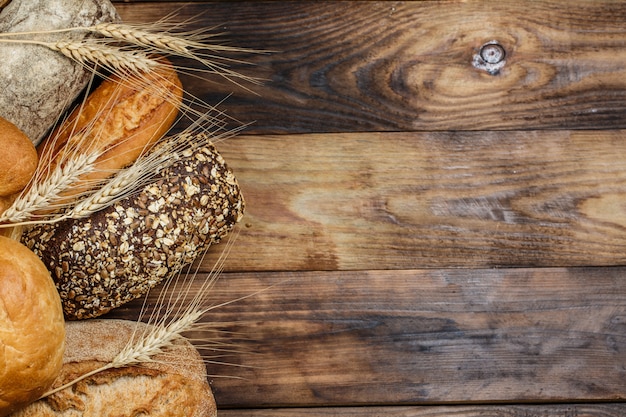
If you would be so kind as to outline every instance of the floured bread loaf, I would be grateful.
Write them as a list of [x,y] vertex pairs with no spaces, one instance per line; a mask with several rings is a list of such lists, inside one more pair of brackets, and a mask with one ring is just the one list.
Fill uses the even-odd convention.
[[[26,43],[1,43],[0,54],[2,61],[0,68],[0,115],[13,123],[25,133],[35,145],[39,143],[63,113],[73,102],[88,84],[92,73],[81,65],[57,52],[43,46]],[[0,32],[10,32],[31,33],[23,38],[49,42],[55,42],[61,39],[79,41],[85,37],[85,32],[36,34],[32,32],[51,31],[73,27],[84,27],[106,22],[119,22],[120,18],[112,2],[108,0],[12,0],[2,8],[0,15]]]
[[243,215],[244,201],[234,174],[204,134],[188,138],[195,143],[205,144],[170,156],[176,161],[156,176],[152,182],[135,193],[84,219],[69,220],[47,225],[38,225],[26,230],[22,237],[23,242],[39,256],[51,272],[60,294],[66,319],[81,319],[97,317],[143,294],[184,265],[190,263],[211,245],[217,243],[230,231]]
[[[15,413],[10,417],[98,417],[143,416],[159,417],[174,416],[197,417],[216,417],[216,407],[212,393],[207,381],[205,367],[197,350],[185,339],[179,338],[165,353],[154,356],[152,362],[139,365],[104,371],[96,374],[64,390],[38,401]],[[111,361],[130,339],[135,331],[139,334],[151,328],[147,325],[130,321],[106,319],[71,322],[66,323],[66,349],[60,374],[53,387],[61,386]]]

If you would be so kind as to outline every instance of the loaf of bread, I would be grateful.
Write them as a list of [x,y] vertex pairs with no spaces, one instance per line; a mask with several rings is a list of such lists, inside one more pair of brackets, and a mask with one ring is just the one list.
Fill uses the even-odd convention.
[[98,186],[101,181],[120,169],[132,163],[170,129],[176,118],[182,102],[183,87],[173,65],[163,58],[160,66],[149,72],[141,75],[113,75],[105,80],[87,97],[85,102],[77,106],[66,120],[45,139],[38,147],[41,166],[51,172],[59,165],[69,165],[76,155],[100,155],[93,165],[93,171],[80,177],[80,184],[75,184],[63,194],[70,201],[85,191]]
[[[92,71],[56,51],[30,43],[10,43],[2,42],[0,46],[0,54],[2,61],[0,68],[0,115],[18,126],[35,145],[39,144],[60,117],[83,91],[91,77]],[[12,0],[5,3],[0,14],[0,32],[4,34],[17,32],[30,34],[21,37],[27,39],[53,43],[62,40],[80,41],[88,35],[83,31],[56,33],[55,30],[73,27],[87,27],[101,23],[119,22],[120,18],[112,2],[108,0]],[[51,33],[42,34],[43,30]],[[36,35],[32,32],[41,32]]]
[[64,346],[64,322],[59,296],[48,271],[41,261],[29,250],[18,242],[6,237],[0,237],[0,416],[5,416],[40,397],[52,384],[61,369]]
[[0,118],[0,153],[0,197],[7,197],[20,191],[28,184],[34,174],[38,164],[38,158],[36,149],[28,137],[16,126],[12,123],[1,117]]
[[[216,417],[216,405],[207,379],[205,366],[197,350],[184,338],[180,338],[166,351],[153,357],[149,363],[104,371],[96,374],[71,387],[40,400],[15,413],[10,417],[103,417],[136,416],[167,417],[172,416],[199,417]],[[62,370],[53,386],[61,386],[88,372],[110,362],[135,334],[140,334],[149,329],[149,325],[123,320],[95,320],[68,322],[66,326],[67,344]]]
[[46,225],[37,225],[26,229],[21,240],[38,255],[51,272],[60,294],[66,318],[70,320],[97,317],[127,302],[143,295],[151,288],[195,259],[211,245],[218,242],[230,231],[243,215],[244,201],[234,174],[205,135],[201,133],[187,138],[189,143],[185,150],[171,154],[172,164],[158,173],[153,180],[138,191],[83,219],[74,219]]

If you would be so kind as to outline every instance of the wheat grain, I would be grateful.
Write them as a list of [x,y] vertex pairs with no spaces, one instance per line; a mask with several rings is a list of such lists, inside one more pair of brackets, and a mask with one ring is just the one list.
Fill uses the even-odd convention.
[[75,184],[79,179],[83,175],[93,172],[94,168],[94,163],[99,156],[99,153],[79,155],[67,161],[66,163],[57,165],[50,175],[41,181],[37,181],[17,198],[9,208],[0,215],[0,223],[8,223],[0,226],[15,226],[21,224],[25,224],[35,212],[49,209],[61,195],[65,191]]
[[79,202],[63,216],[63,219],[71,218],[76,219],[87,217],[95,212],[103,209],[122,198],[134,189],[138,188],[146,182],[155,172],[159,168],[166,166],[166,161],[173,161],[173,156],[161,152],[149,157],[140,157],[128,168],[119,170],[112,178],[85,198]]
[[171,322],[170,324],[161,326],[155,326],[153,331],[139,337],[138,340],[131,340],[122,351],[121,350],[111,362],[112,368],[117,368],[142,363],[150,362],[155,355],[162,353],[166,348],[171,346],[173,341],[180,336],[184,331],[189,331],[202,315],[203,311],[195,310],[197,311],[190,311],[179,319]]
[[114,23],[103,23],[87,28],[87,29],[100,35],[139,46],[149,48],[155,48],[161,51],[167,51],[176,53],[182,55],[188,55],[190,47],[205,47],[205,45],[199,44],[186,39],[165,33],[153,33],[130,25]]
[[81,64],[85,65],[90,63],[97,64],[113,71],[135,73],[148,72],[159,65],[158,61],[149,57],[146,53],[139,51],[131,50],[127,50],[117,47],[112,47],[98,42],[80,41],[59,41],[57,42],[42,42],[41,44],[53,50],[57,51]]

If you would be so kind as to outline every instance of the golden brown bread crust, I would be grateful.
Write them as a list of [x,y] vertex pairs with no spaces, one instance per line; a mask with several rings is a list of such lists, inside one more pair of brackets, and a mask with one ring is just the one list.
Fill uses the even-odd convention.
[[38,157],[36,149],[28,137],[16,126],[0,116],[0,197],[6,197],[19,192],[26,186],[33,176],[38,164]]
[[[174,416],[205,417],[216,417],[216,405],[206,378],[205,366],[197,350],[186,339],[180,338],[164,353],[153,357],[154,362],[101,372],[67,389],[34,403],[11,417],[103,417],[145,415],[156,417]],[[67,347],[62,370],[54,386],[60,386],[110,361],[126,344],[135,330],[139,333],[152,328],[145,324],[122,320],[90,320],[67,323]]]
[[5,237],[0,237],[0,416],[5,416],[14,410],[35,400],[49,388],[57,376],[61,368],[65,339],[64,323],[60,299],[49,273],[41,261],[28,249],[16,241]]
[[[110,176],[117,170],[129,165],[165,134],[170,129],[176,118],[182,102],[183,87],[174,68],[167,60],[161,59],[162,64],[151,71],[140,76],[134,75],[113,75],[102,82],[70,116],[39,145],[38,150],[42,165],[54,168],[67,156],[77,152],[83,153],[102,152],[94,164],[94,171],[81,177],[81,180],[97,182]],[[73,197],[90,188],[95,183],[87,183],[83,186],[74,187],[63,195]]]

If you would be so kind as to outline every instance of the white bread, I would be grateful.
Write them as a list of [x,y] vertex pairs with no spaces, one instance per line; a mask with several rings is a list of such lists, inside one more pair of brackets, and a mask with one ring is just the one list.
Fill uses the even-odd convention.
[[16,409],[35,400],[52,385],[61,368],[65,340],[63,315],[59,296],[48,271],[42,262],[29,250],[18,242],[6,237],[0,237],[0,416],[4,416]]
[[[70,388],[38,401],[10,416],[13,417],[111,417],[144,415],[154,417],[179,416],[192,417],[215,417],[217,412],[214,399],[206,378],[205,366],[197,350],[182,336],[166,353],[153,357],[154,361],[142,365],[105,371],[87,379]],[[140,333],[150,326],[144,324],[124,320],[99,319],[66,323],[67,345],[62,371],[54,386],[59,386],[71,381],[76,377],[107,363],[123,348],[136,330]]]

